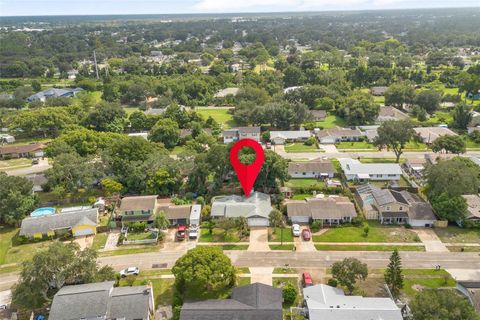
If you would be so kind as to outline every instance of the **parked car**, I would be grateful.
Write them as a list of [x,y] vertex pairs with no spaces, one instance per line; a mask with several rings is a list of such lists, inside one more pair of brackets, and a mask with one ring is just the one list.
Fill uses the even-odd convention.
[[309,229],[303,229],[302,232],[302,237],[304,241],[310,241],[311,237],[311,233]]
[[313,281],[310,274],[311,273],[305,272],[302,274],[302,278],[303,286],[304,288],[309,286],[313,286]]
[[179,226],[177,231],[176,238],[177,236],[177,240],[181,241],[185,240],[186,226]]
[[270,142],[267,142],[266,145],[266,149],[271,149],[272,145]]
[[190,239],[196,239],[198,236],[198,226],[190,226],[189,230],[189,234],[188,234]]
[[120,275],[122,278],[126,277],[130,275],[135,275],[135,276],[139,274],[139,268],[137,267],[131,267],[124,269],[120,271]]
[[293,224],[292,226],[292,230],[293,236],[298,237],[300,236],[300,226],[297,224]]
[[39,164],[39,159],[38,158],[34,158],[32,161],[32,165],[36,165]]
[[0,306],[0,310],[6,310],[7,309],[7,305],[3,304],[1,305]]

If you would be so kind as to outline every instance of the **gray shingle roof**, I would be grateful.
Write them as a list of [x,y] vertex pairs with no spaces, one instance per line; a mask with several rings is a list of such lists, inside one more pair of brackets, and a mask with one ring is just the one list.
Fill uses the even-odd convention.
[[288,173],[291,175],[297,172],[301,173],[302,172],[312,172],[323,173],[334,174],[335,170],[331,161],[325,160],[313,160],[315,161],[299,162],[289,162],[288,167]]
[[28,217],[22,220],[20,235],[25,236],[32,236],[36,233],[40,233],[45,234],[49,231],[70,228],[83,223],[87,225],[96,225],[98,222],[98,208],[90,208],[88,209],[80,210],[36,217]]
[[92,319],[96,318],[107,319],[125,318],[126,320],[141,319],[147,319],[150,311],[153,307],[151,300],[152,296],[151,288],[144,286],[125,287],[113,288],[114,281],[67,286],[62,287],[54,297],[51,308],[49,320],[65,320]]
[[61,96],[69,97],[73,96],[78,92],[83,91],[83,89],[81,88],[75,88],[73,89],[69,88],[65,89],[55,88],[49,88],[51,89],[44,90],[32,95],[27,98],[28,101],[41,100],[42,100],[49,97],[63,97]]
[[150,195],[148,196],[139,196],[125,197],[121,200],[120,211],[124,212],[127,211],[153,210],[155,209],[157,196],[155,195]]
[[211,214],[212,217],[218,217],[233,218],[242,216],[246,218],[253,217],[263,217],[268,219],[268,217],[272,209],[270,196],[264,193],[254,192],[249,197],[237,196],[238,195],[221,196],[214,198],[212,203]]
[[316,219],[341,219],[345,217],[356,217],[357,215],[354,205],[347,197],[332,197],[328,198],[312,198],[302,201],[294,200],[290,200],[286,202],[287,210],[288,217],[299,216],[307,216]]
[[180,320],[275,320],[282,320],[282,290],[277,288],[258,283],[246,286],[237,287],[232,290],[232,298],[223,300],[211,300],[196,302],[188,302],[183,305],[180,316]]

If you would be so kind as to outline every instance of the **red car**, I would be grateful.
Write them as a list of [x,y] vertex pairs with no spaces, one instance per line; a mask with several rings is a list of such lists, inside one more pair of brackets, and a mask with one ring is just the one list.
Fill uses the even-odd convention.
[[179,226],[177,232],[177,240],[181,241],[185,239],[186,230],[186,226]]
[[313,281],[310,274],[308,272],[304,272],[302,275],[303,285],[303,287],[313,286]]
[[302,232],[302,237],[304,241],[310,241],[311,237],[311,233],[309,229],[303,229]]

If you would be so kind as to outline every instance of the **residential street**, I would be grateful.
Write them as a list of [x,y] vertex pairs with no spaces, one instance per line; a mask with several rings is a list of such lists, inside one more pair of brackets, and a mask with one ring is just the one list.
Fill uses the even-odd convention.
[[47,158],[43,159],[40,159],[38,164],[28,167],[11,170],[6,171],[7,175],[12,176],[23,176],[36,173],[40,173],[45,171],[52,167],[49,163]]

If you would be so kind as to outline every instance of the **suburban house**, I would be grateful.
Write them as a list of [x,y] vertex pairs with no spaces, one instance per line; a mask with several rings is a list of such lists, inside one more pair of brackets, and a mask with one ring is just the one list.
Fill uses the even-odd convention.
[[395,163],[362,163],[357,160],[349,158],[340,158],[339,161],[342,169],[345,175],[347,180],[351,181],[353,180],[357,181],[380,180],[393,180],[397,181],[401,179],[402,171],[400,165]]
[[477,312],[477,313],[480,312],[480,282],[476,281],[459,281],[458,283],[457,281],[456,289],[466,297]]
[[327,115],[327,112],[324,110],[311,110],[310,112],[311,118],[308,120],[317,121],[324,121]]
[[128,136],[131,137],[140,137],[146,139],[144,140],[148,140],[148,134],[150,133],[146,132],[139,132],[137,133],[129,133]]
[[406,170],[409,174],[413,175],[417,178],[421,178],[423,176],[423,172],[428,164],[430,163],[428,159],[425,157],[421,158],[407,158],[404,163],[403,165]]
[[50,320],[64,320],[97,319],[151,320],[155,319],[154,314],[155,310],[152,286],[147,285],[139,286],[114,287],[115,281],[64,286],[54,296],[51,307],[49,317]]
[[479,223],[480,221],[480,196],[477,194],[474,194],[470,195],[462,195],[462,196],[465,200],[467,204],[467,213],[465,219],[474,222]]
[[[186,138],[187,136],[191,136],[192,132],[192,130],[190,129],[180,129],[180,138]],[[201,131],[211,135],[212,134],[212,130],[209,128],[202,128],[202,130]]]
[[247,138],[252,139],[258,142],[260,141],[260,134],[261,130],[260,127],[237,127],[239,128],[234,128],[223,131],[223,140],[225,144],[226,144]]
[[402,312],[391,298],[383,298],[355,296],[346,296],[342,289],[322,284],[318,285],[310,286],[303,289],[304,305],[306,308],[307,318],[310,320],[378,320],[403,320]]
[[383,96],[388,88],[389,87],[383,86],[377,86],[375,87],[371,87],[370,89],[370,93],[374,96]]
[[312,135],[310,131],[306,130],[297,130],[295,131],[270,131],[270,139],[273,144],[277,145],[281,145],[286,143],[287,142],[303,142],[309,139]]
[[348,197],[333,196],[326,198],[308,198],[304,200],[286,200],[287,215],[292,223],[308,223],[312,220],[321,222],[324,225],[337,225],[343,223],[350,223],[357,215],[354,204],[350,200]]
[[407,191],[399,191],[388,189],[381,189],[372,185],[365,185],[357,188],[357,192],[361,199],[366,218],[373,220],[379,220],[381,224],[409,224],[413,227],[432,227],[435,221],[437,220],[430,204],[424,201],[418,196]]
[[140,221],[153,222],[154,216],[158,210],[157,205],[157,195],[150,195],[148,196],[131,196],[122,198],[119,210],[119,214],[121,218],[122,224],[125,222],[133,222]]
[[171,225],[189,225],[187,224],[196,225],[200,225],[200,216],[202,207],[198,204],[192,205],[179,205],[169,204],[167,205],[159,205],[159,211],[163,211],[168,219]]
[[316,135],[319,142],[323,144],[333,144],[338,143],[344,141],[358,141],[362,139],[365,135],[359,129],[355,129],[335,127],[335,128],[320,130],[316,131]]
[[93,235],[97,233],[96,228],[98,221],[98,208],[82,208],[71,208],[71,210],[65,210],[61,213],[37,216],[31,216],[22,220],[21,226],[19,234],[30,238],[41,238],[44,236],[53,236],[67,232],[71,232],[74,237],[80,236]]
[[378,117],[377,117],[376,121],[378,122],[382,122],[392,120],[396,120],[394,121],[409,119],[409,116],[405,113],[392,106],[385,106],[380,108]]
[[47,99],[51,97],[72,97],[76,96],[77,93],[83,91],[83,89],[81,88],[70,88],[62,89],[56,88],[53,88],[42,91],[41,91],[32,95],[27,98],[27,101],[30,102],[37,100],[45,102],[44,101]]
[[266,194],[258,192],[253,192],[250,196],[246,197],[234,195],[216,197],[212,200],[211,213],[211,217],[215,219],[244,217],[247,219],[249,227],[260,226],[269,226],[269,215],[272,210],[270,196]]
[[438,137],[446,135],[454,136],[458,135],[456,133],[451,130],[447,128],[441,127],[417,127],[413,129],[415,131],[417,135],[419,135],[425,144],[430,144],[434,142]]
[[335,171],[334,167],[330,160],[317,159],[312,161],[300,162],[288,162],[288,174],[293,178],[333,178]]
[[290,87],[284,88],[283,92],[285,93],[283,94],[288,94],[297,90],[303,88],[303,86],[292,86]]
[[6,144],[15,142],[15,137],[11,135],[7,134],[0,134],[0,144],[6,143]]
[[214,96],[216,98],[224,98],[228,96],[229,95],[236,96],[240,90],[239,88],[235,87],[229,87],[231,88],[227,88],[219,90]]
[[43,157],[44,153],[42,152],[46,145],[40,144],[29,144],[25,145],[5,146],[0,147],[0,159],[19,158]]
[[472,111],[471,114],[471,120],[467,127],[468,131],[469,134],[473,132],[473,131],[480,130],[480,112],[474,111]]
[[282,306],[283,298],[281,289],[259,283],[255,283],[246,286],[236,287],[232,289],[231,299],[210,300],[194,302],[185,302],[182,307],[180,314],[180,320],[231,320],[235,319],[240,320],[283,320],[283,314]]

